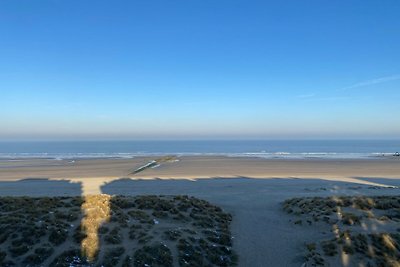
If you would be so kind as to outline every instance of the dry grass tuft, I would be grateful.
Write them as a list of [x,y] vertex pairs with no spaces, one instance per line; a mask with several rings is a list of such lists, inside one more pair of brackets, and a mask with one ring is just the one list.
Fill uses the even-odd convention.
[[395,229],[399,231],[398,226],[400,222],[400,196],[336,196],[334,197],[321,197],[297,198],[286,200],[283,204],[283,208],[286,212],[295,216],[291,221],[295,224],[301,226],[303,220],[323,228],[330,229],[330,233],[333,238],[326,240],[314,240],[317,242],[306,245],[305,251],[307,264],[311,266],[325,265],[334,266],[340,264],[344,266],[375,266],[400,267],[400,235]]
[[100,228],[102,224],[109,221],[110,217],[110,202],[111,196],[109,195],[103,194],[101,195],[91,195],[85,196],[85,201],[82,206],[85,216],[81,224],[82,230],[84,230],[86,234],[86,238],[82,239],[81,248],[82,254],[90,261],[94,260],[100,247],[98,233]]

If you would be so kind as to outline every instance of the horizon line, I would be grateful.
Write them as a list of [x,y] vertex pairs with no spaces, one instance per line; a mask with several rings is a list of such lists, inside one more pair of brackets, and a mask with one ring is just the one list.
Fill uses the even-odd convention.
[[190,142],[213,141],[386,141],[400,141],[400,138],[337,138],[327,138],[322,137],[320,138],[221,138],[199,139],[142,139],[4,139],[0,139],[0,142]]

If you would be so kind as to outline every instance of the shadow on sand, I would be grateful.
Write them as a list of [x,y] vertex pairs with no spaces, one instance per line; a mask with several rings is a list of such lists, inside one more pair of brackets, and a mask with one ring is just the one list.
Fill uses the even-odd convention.
[[[306,229],[299,233],[289,221],[288,215],[282,211],[281,203],[285,200],[294,197],[354,195],[399,195],[399,189],[371,185],[366,182],[393,187],[400,185],[400,179],[390,179],[375,177],[353,177],[351,182],[344,182],[332,180],[299,178],[293,177],[260,179],[262,178],[240,177],[233,178],[216,177],[200,179],[137,179],[123,178],[114,180],[102,185],[99,191],[110,196],[117,195],[135,196],[142,195],[187,195],[202,199],[222,208],[233,215],[232,230],[234,237],[234,249],[239,252],[240,259],[239,266],[264,266],[268,264],[272,266],[297,266],[303,262],[298,249],[306,242],[312,242],[315,236],[310,229]],[[63,256],[73,258],[76,251],[80,251],[83,240],[86,236],[80,225],[84,218],[85,212],[80,209],[72,221],[66,223],[63,212],[64,206],[54,206],[55,210],[46,210],[51,216],[49,225],[56,233],[68,229],[65,241],[58,244],[49,240],[49,234],[45,233],[37,244],[31,240],[27,243],[23,240],[24,234],[23,228],[17,233],[17,227],[4,241],[0,240],[0,261],[2,251],[11,256],[10,248],[18,254],[21,262],[29,256],[41,252],[45,253],[50,246],[54,249],[53,254],[44,259],[45,265],[52,262],[64,251],[70,251],[71,255]],[[0,196],[28,196],[32,197],[53,196],[83,196],[82,183],[65,180],[54,180],[39,178],[30,178],[18,181],[8,181],[0,182]],[[44,209],[33,217],[26,218],[36,227],[40,227],[40,216],[46,216]],[[108,214],[104,217],[100,217],[95,232],[100,231],[101,226],[107,226]],[[12,228],[11,220],[7,224],[1,221],[2,232]],[[6,212],[3,204],[1,218],[6,218],[11,211]],[[105,206],[112,208],[104,213],[113,213],[114,206],[107,202]],[[84,206],[85,198],[81,198],[79,209]],[[57,219],[54,214],[58,216],[60,228],[54,223]],[[96,250],[102,250],[102,244],[98,243]],[[95,200],[93,205],[99,206]]]

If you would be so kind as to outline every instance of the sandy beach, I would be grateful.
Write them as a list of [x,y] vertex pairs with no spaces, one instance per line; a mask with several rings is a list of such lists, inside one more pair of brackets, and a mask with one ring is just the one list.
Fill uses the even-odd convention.
[[264,178],[286,178],[290,177],[305,178],[316,178],[320,179],[331,178],[343,179],[375,177],[396,178],[400,172],[400,158],[395,157],[363,159],[277,159],[268,159],[244,157],[196,156],[185,156],[171,162],[167,162],[156,168],[150,168],[140,174],[132,175],[132,171],[158,157],[139,157],[131,159],[78,159],[72,160],[36,159],[0,160],[0,181],[9,181],[27,178],[103,178],[120,178],[124,177],[139,178],[177,178],[181,179],[196,178],[235,177]]
[[181,157],[176,161],[166,162],[155,168],[149,168],[132,176],[133,171],[149,162],[154,158],[114,159],[57,160],[34,159],[17,161],[13,160],[0,160],[0,196],[69,196],[102,193],[113,195],[142,195],[151,194],[174,195],[183,194],[197,197],[219,206],[233,215],[232,230],[234,237],[234,247],[239,255],[239,266],[301,266],[304,261],[302,256],[304,244],[327,235],[324,229],[316,230],[311,227],[299,228],[291,222],[291,217],[282,210],[282,203],[289,198],[300,197],[358,195],[398,195],[400,183],[400,160],[396,158],[357,160],[331,160],[321,159],[291,160],[248,158],[205,157]]

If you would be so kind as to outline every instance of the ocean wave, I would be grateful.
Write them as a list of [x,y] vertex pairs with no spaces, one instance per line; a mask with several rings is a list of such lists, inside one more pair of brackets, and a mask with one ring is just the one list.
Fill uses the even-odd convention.
[[61,160],[84,159],[99,159],[104,158],[125,159],[148,156],[163,156],[167,155],[188,156],[216,156],[239,157],[253,157],[271,159],[305,159],[310,158],[343,159],[354,159],[373,158],[377,158],[393,156],[393,153],[389,152],[354,153],[321,152],[254,152],[232,153],[209,153],[191,152],[171,153],[159,152],[161,153],[151,152],[140,152],[138,153],[0,153],[0,159],[5,160],[43,159]]

